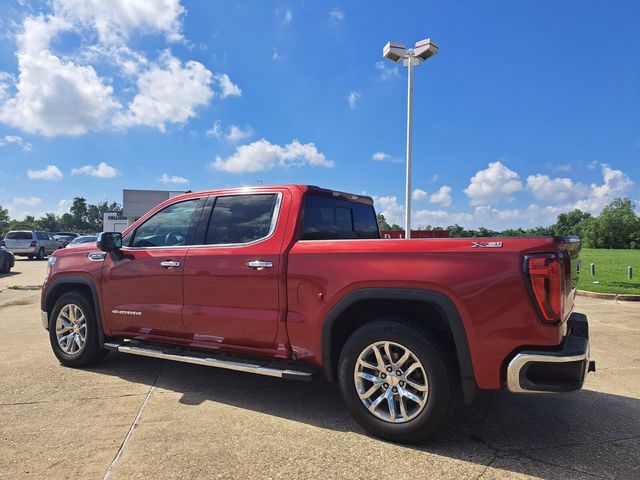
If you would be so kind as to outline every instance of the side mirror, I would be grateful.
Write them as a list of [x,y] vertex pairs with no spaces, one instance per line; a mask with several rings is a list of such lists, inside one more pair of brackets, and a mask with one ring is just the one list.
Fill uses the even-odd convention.
[[101,250],[105,252],[111,252],[119,250],[122,246],[122,237],[121,233],[117,232],[103,232],[98,235],[97,240],[97,247]]

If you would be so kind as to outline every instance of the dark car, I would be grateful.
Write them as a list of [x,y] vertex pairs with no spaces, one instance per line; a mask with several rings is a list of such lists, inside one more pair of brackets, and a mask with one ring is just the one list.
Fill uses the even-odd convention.
[[4,248],[0,248],[0,274],[4,274],[9,273],[11,269],[15,264],[15,258],[12,252]]

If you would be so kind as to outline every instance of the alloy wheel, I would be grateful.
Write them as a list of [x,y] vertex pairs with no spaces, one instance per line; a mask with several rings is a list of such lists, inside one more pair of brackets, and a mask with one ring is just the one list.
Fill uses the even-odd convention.
[[358,396],[369,412],[381,420],[392,423],[405,423],[417,417],[426,406],[429,390],[428,378],[424,366],[412,351],[399,343],[387,341],[378,341],[366,347],[357,358],[354,370],[354,381]]
[[77,355],[84,347],[86,342],[87,332],[87,323],[86,318],[82,310],[78,305],[72,304],[67,304],[61,308],[56,319],[55,331],[58,343],[63,352],[69,355]]

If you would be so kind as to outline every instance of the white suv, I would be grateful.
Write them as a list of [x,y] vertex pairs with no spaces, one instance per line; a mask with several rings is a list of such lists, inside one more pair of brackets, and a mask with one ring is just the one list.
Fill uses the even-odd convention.
[[30,259],[36,258],[41,260],[59,248],[59,244],[50,233],[39,231],[29,231],[24,230],[20,231],[12,231],[8,232],[3,241],[6,248],[12,252],[17,256],[26,256]]

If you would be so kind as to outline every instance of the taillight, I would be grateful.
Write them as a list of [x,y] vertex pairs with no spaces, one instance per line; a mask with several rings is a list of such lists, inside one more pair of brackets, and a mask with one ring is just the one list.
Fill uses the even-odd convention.
[[36,241],[32,241],[30,245],[31,248],[33,248],[37,247],[37,243]]
[[566,290],[565,269],[562,256],[557,254],[543,254],[539,255],[531,255],[525,257],[525,272],[527,276],[532,294],[534,300],[543,320],[547,322],[557,322],[562,320],[563,315]]

